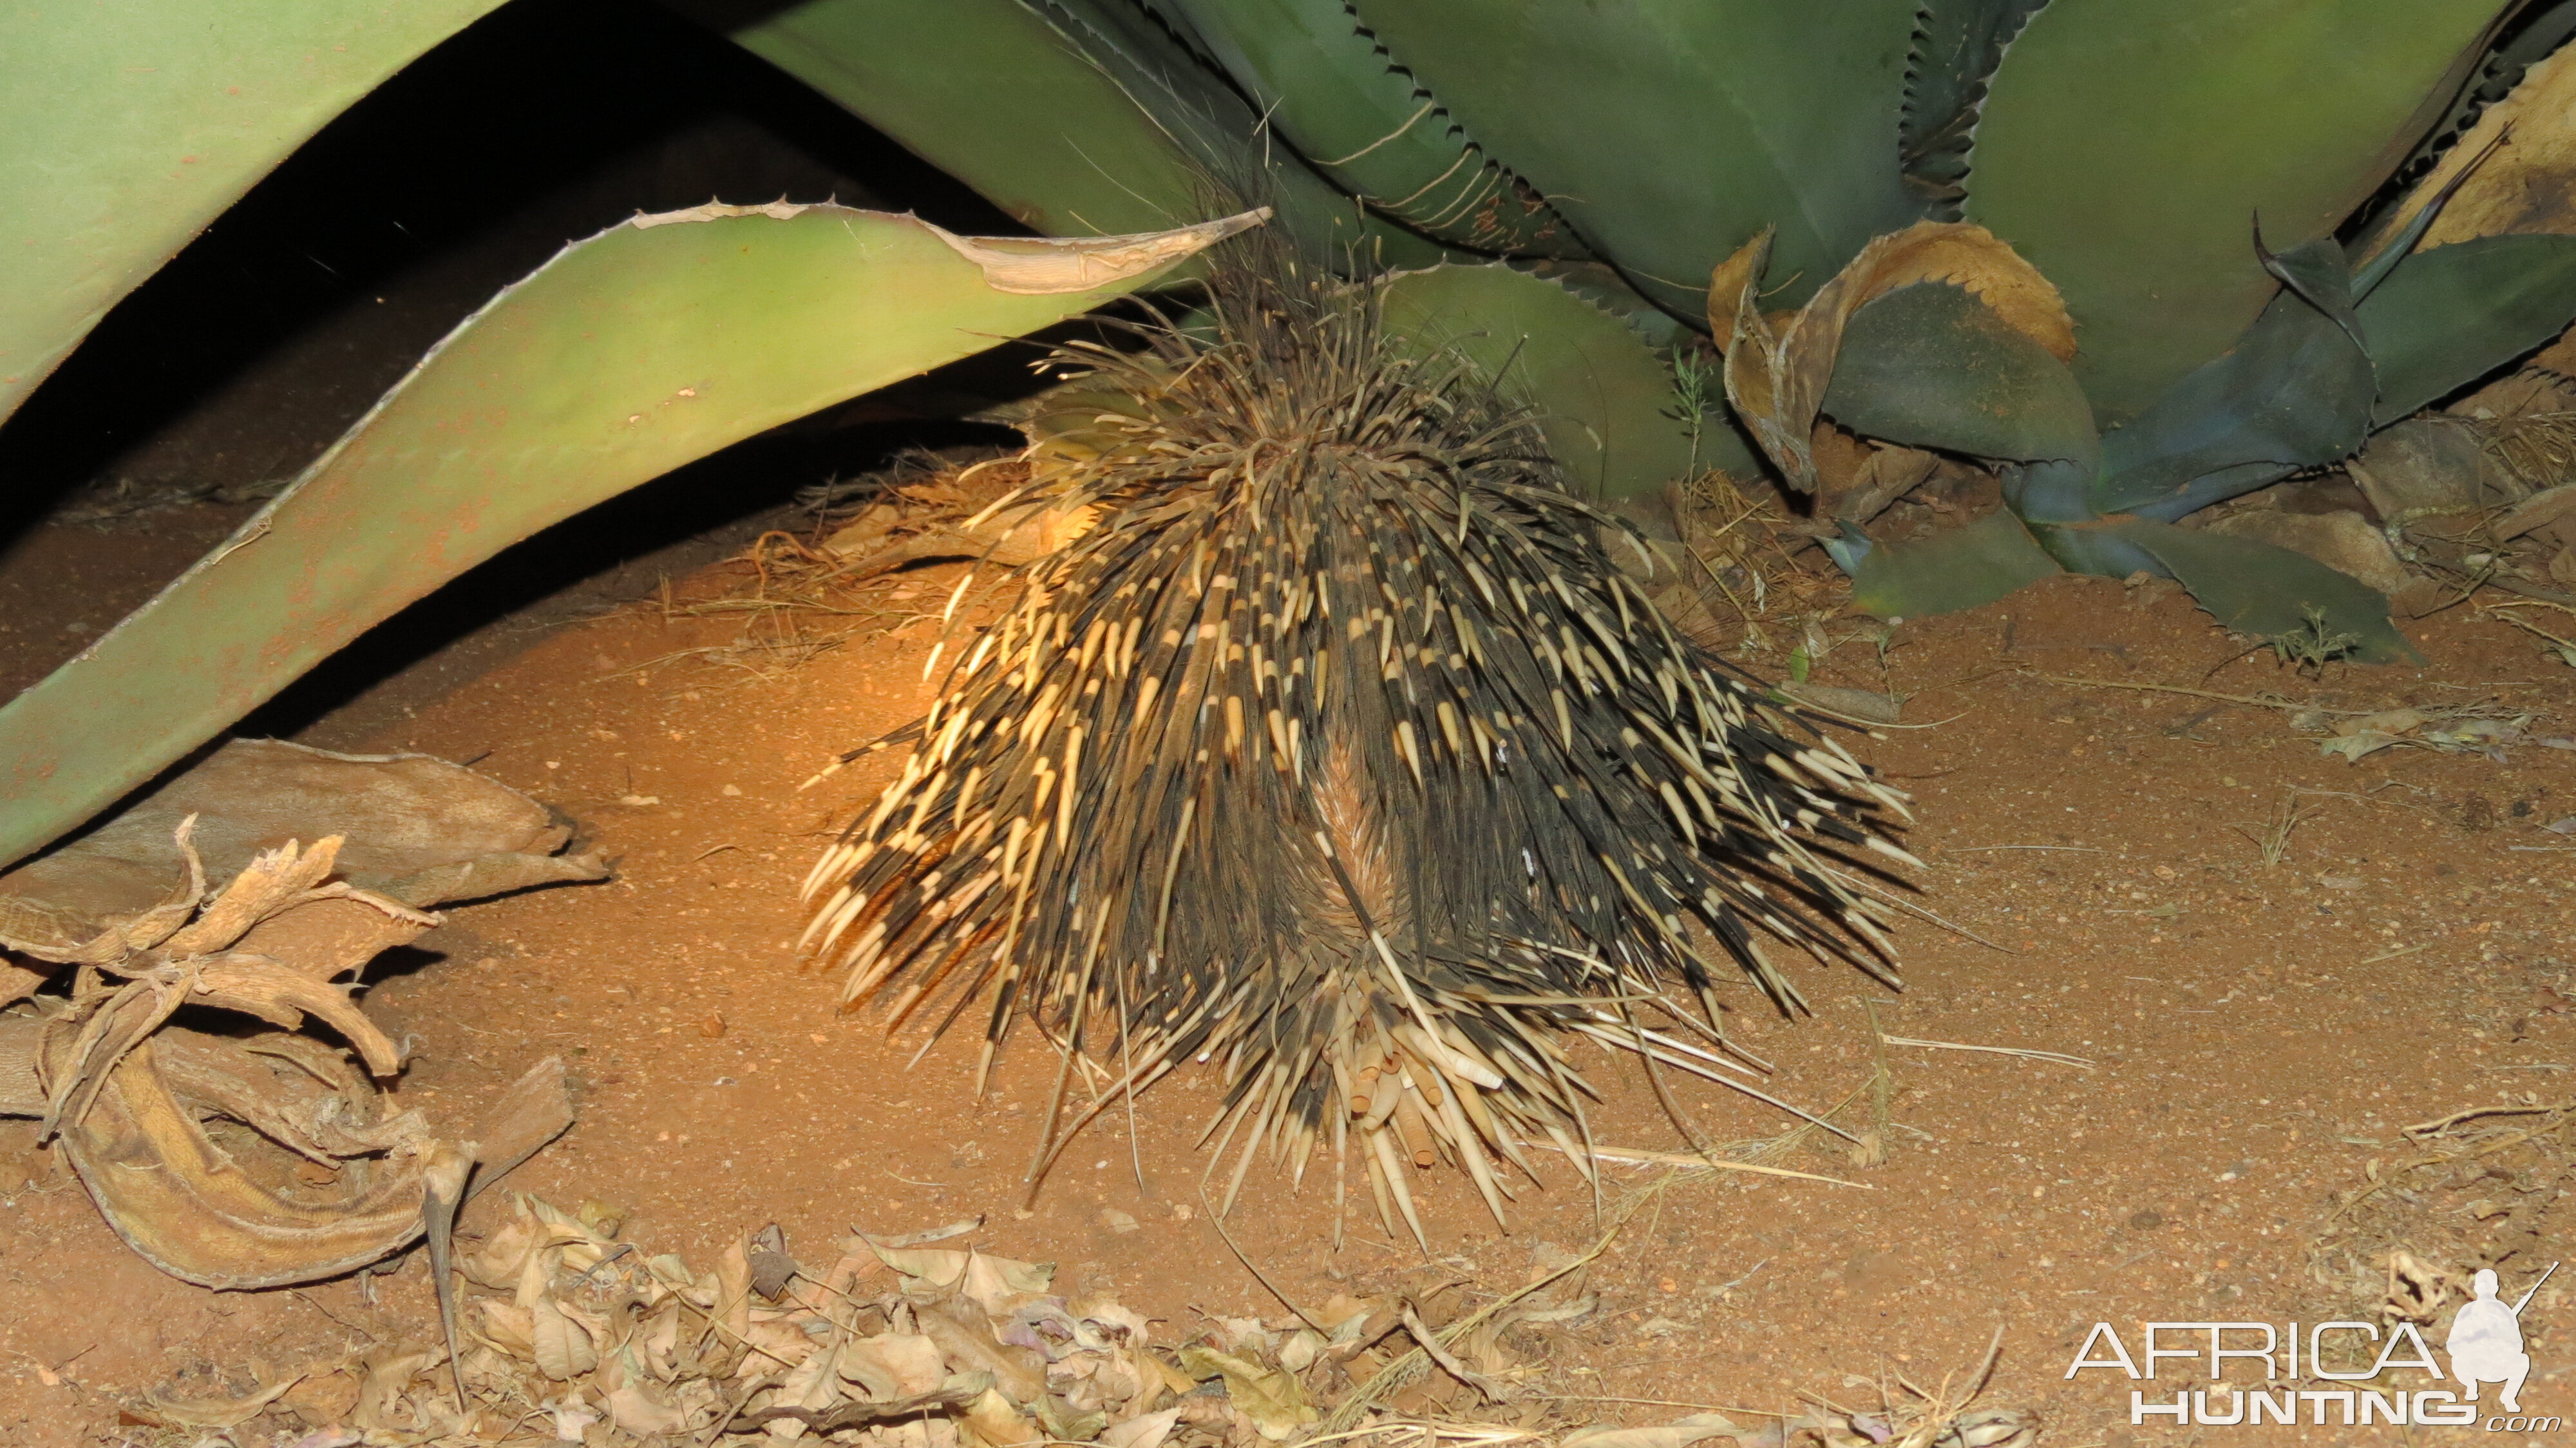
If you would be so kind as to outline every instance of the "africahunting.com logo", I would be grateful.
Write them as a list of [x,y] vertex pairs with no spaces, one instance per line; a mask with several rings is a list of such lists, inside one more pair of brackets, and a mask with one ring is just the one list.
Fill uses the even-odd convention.
[[[2521,1313],[2558,1265],[2554,1263],[2510,1304],[2500,1297],[2498,1273],[2483,1268],[2475,1273],[2472,1299],[2459,1309],[2443,1341],[2449,1374],[2411,1322],[2383,1333],[2377,1324],[2355,1321],[2276,1325],[2256,1322],[2147,1322],[2136,1325],[2136,1353],[2110,1322],[2096,1322],[2064,1373],[2068,1380],[2087,1372],[2117,1372],[2135,1383],[2186,1377],[2204,1378],[2209,1386],[2174,1390],[2130,1388],[2129,1423],[2221,1427],[2269,1424],[2332,1427],[2367,1425],[2482,1426],[2494,1432],[2550,1432],[2562,1427],[2562,1418],[2524,1415],[2519,1397],[2533,1366],[2523,1343]],[[2311,1378],[2331,1384],[2370,1384],[2374,1387],[2274,1388],[2256,1385],[2245,1371],[2259,1362],[2265,1383]],[[2389,1385],[2382,1375],[2412,1371],[2451,1387],[2415,1388]],[[2325,1364],[2356,1362],[2371,1354],[2367,1369],[2341,1370]],[[2225,1382],[2229,1363],[2241,1364],[2238,1384]]]

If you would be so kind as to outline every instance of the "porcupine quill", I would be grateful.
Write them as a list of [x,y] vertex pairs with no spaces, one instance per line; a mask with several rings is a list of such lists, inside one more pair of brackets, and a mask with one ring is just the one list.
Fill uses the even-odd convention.
[[[884,742],[915,745],[901,775],[812,870],[806,947],[846,967],[845,1005],[889,997],[892,1029],[938,994],[954,996],[939,1031],[977,1000],[990,1002],[979,1078],[1022,1017],[1098,1061],[1128,1098],[1190,1056],[1215,1063],[1228,1088],[1201,1141],[1245,1139],[1220,1211],[1264,1147],[1299,1179],[1321,1145],[1335,1153],[1337,1222],[1354,1147],[1384,1223],[1422,1233],[1405,1171],[1444,1158],[1466,1169],[1499,1222],[1527,1143],[1551,1140],[1589,1176],[1583,1080],[1566,1047],[1582,1034],[1732,1086],[1707,960],[1684,925],[1694,916],[1784,1012],[1805,1007],[1749,928],[1890,978],[1884,912],[1819,841],[1912,861],[1877,828],[1905,799],[1678,636],[1606,553],[1599,530],[1624,526],[1571,495],[1533,420],[1456,355],[1425,359],[1389,344],[1370,290],[1309,274],[1280,254],[1242,245],[1210,282],[1211,327],[1141,326],[1142,352],[1076,344],[1054,360],[1092,380],[1039,425],[1027,497],[1093,520],[1079,538],[1027,567],[1023,595],[959,660],[924,720]],[[1031,1181],[1100,1105],[1064,1126],[1061,1075]],[[1657,1002],[1681,1027],[1650,1030],[1632,1012]],[[1676,979],[1699,999],[1705,1026],[1667,993]]]

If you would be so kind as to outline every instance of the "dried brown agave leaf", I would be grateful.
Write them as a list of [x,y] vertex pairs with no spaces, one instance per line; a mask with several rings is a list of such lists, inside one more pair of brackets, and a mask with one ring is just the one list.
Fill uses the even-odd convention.
[[[2465,170],[2475,168],[2420,241],[2419,250],[2496,234],[2576,232],[2576,197],[2571,195],[2565,179],[2576,166],[2576,51],[2562,49],[2532,66],[2505,100],[2490,106],[2411,193],[2411,205],[2380,230],[2391,236]],[[2509,142],[2489,156],[2486,148],[2509,133]]]
[[331,1276],[379,1259],[421,1238],[426,1175],[447,1170],[461,1175],[469,1154],[491,1180],[505,1153],[552,1138],[571,1120],[558,1059],[542,1063],[510,1093],[519,1100],[481,1133],[494,1146],[475,1151],[423,1138],[395,1145],[382,1169],[339,1200],[318,1204],[287,1200],[259,1184],[205,1134],[194,1105],[175,1094],[158,1064],[156,1041],[138,1043],[105,1077],[87,1112],[63,1132],[67,1155],[104,1216],[130,1246],[161,1269],[200,1285],[225,1289],[280,1285]]
[[[344,837],[332,834],[305,848],[292,839],[279,848],[261,852],[211,901],[202,906],[194,919],[158,944],[173,955],[200,955],[229,949],[260,920],[293,899],[317,888],[333,873]],[[437,923],[435,917],[423,917],[423,929]]]
[[345,1054],[308,1037],[279,1034],[245,1041],[174,1026],[155,1036],[161,1068],[174,1093],[206,1109],[242,1122],[282,1146],[323,1164],[395,1150],[431,1135],[425,1116],[416,1109],[383,1118],[383,1102],[370,1081],[350,1065]]
[[[290,1202],[259,1186],[205,1136],[193,1113],[169,1092],[154,1065],[152,1044],[145,1040],[108,1076],[83,1119],[63,1133],[69,1156],[104,1216],[127,1243],[162,1270],[207,1287],[242,1288],[314,1280],[376,1261],[420,1236],[422,1155],[399,1160],[370,1187],[326,1208]],[[431,1145],[431,1153],[455,1148]]]
[[0,960],[0,1007],[11,1005],[31,994],[50,978],[50,972],[43,972],[12,962]]
[[[1710,331],[1722,350],[1730,351],[1739,331],[1739,321],[1748,292],[1757,294],[1756,320],[1759,324],[1758,289],[1776,228],[1768,226],[1714,268],[1707,301]],[[1769,327],[1761,326],[1756,334],[1757,340],[1770,341]]]

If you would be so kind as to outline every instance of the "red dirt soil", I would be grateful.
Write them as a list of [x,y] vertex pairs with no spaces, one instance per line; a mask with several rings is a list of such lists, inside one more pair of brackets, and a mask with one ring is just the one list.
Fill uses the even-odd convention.
[[[1857,1166],[1844,1142],[1812,1139],[1784,1163],[1860,1186],[1735,1176],[1677,1182],[1620,1234],[1591,1280],[1602,1310],[1553,1331],[1544,1385],[1570,1416],[1663,1422],[1693,1407],[1797,1412],[1801,1391],[1865,1401],[1854,1380],[1896,1371],[1929,1385],[2003,1343],[1987,1402],[2037,1408],[2053,1444],[2424,1441],[2423,1430],[2130,1427],[2127,1378],[2066,1367],[2098,1320],[2139,1351],[2142,1321],[2306,1322],[2376,1314],[2381,1242],[2361,1243],[2362,1275],[2311,1247],[2368,1162],[2412,1155],[2398,1129],[2470,1106],[2559,1098],[2570,1064],[2576,838],[2541,828],[2576,812],[2576,753],[2518,744],[2501,761],[2400,746],[2346,764],[2279,711],[2209,697],[2273,692],[2346,710],[2498,700],[2561,737],[2576,727],[2576,672],[2467,604],[2408,627],[2434,665],[2299,674],[2229,638],[2168,588],[2065,578],[1983,609],[1840,644],[1816,679],[1907,695],[1906,726],[1852,747],[1918,798],[1919,901],[1959,927],[1905,924],[1901,994],[1849,972],[1792,964],[1816,1016],[1784,1021],[1743,984],[1724,989],[1734,1034],[1778,1066],[1766,1089],[1815,1111],[1837,1105],[1873,1079],[1869,1008],[1889,1036],[2066,1053],[2093,1065],[1891,1046],[1885,1163]],[[971,1030],[931,1047],[834,1008],[837,982],[799,967],[797,886],[814,855],[898,767],[889,753],[799,792],[821,763],[914,717],[950,569],[931,567],[877,589],[882,608],[928,615],[765,675],[693,650],[735,643],[738,623],[642,603],[584,621],[560,598],[393,678],[302,733],[307,744],[457,758],[568,813],[618,866],[615,881],[476,904],[375,972],[367,1009],[418,1051],[399,1098],[460,1129],[543,1054],[572,1061],[581,1121],[508,1183],[561,1204],[613,1202],[631,1239],[705,1263],[731,1236],[778,1221],[792,1249],[986,1215],[974,1242],[1004,1256],[1062,1262],[1061,1289],[1115,1295],[1182,1334],[1200,1313],[1284,1315],[1219,1237],[1200,1198],[1208,1081],[1185,1071],[1123,1112],[1105,1112],[1029,1201],[1022,1180],[1057,1064],[1025,1035],[977,1102]],[[123,1442],[117,1403],[157,1382],[328,1358],[372,1336],[428,1342],[434,1319],[424,1266],[288,1291],[212,1295],[163,1277],[124,1249],[27,1122],[0,1122],[0,1444]],[[31,679],[186,558],[238,513],[196,507],[149,538],[42,530],[0,566],[8,683]],[[1362,1189],[1335,1251],[1329,1162],[1299,1192],[1259,1164],[1229,1222],[1235,1241],[1288,1297],[1310,1304],[1425,1260],[1379,1225]],[[1602,1231],[1594,1196],[1565,1163],[1545,1160],[1502,1231],[1461,1175],[1426,1170],[1415,1183],[1439,1263],[1490,1295]],[[2524,1408],[2576,1417],[2576,1276],[2544,1287],[2522,1321],[2536,1364]],[[1633,1069],[1602,1059],[1598,1141],[1664,1153],[1688,1149]],[[1795,1122],[1705,1082],[1672,1086],[1707,1140],[1773,1137]],[[2509,1297],[2559,1253],[2554,1181],[2535,1183],[2513,1214],[2542,1237],[2505,1264]],[[674,578],[677,602],[744,592],[742,567]],[[2294,788],[2303,814],[2275,866],[2256,841]],[[584,595],[650,595],[650,561]],[[1640,1167],[1605,1175],[1609,1203],[1656,1178]],[[1867,1093],[1836,1120],[1868,1126]]]

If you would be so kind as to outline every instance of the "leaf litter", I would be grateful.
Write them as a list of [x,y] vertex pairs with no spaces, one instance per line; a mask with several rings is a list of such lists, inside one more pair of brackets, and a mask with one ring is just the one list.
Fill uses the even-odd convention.
[[1025,1448],[1086,1442],[1117,1448],[1234,1448],[1389,1439],[1409,1444],[1563,1444],[1570,1448],[1863,1448],[2030,1448],[2038,1421],[2025,1411],[1974,1406],[1996,1355],[1929,1390],[1905,1379],[1844,1381],[1877,1390],[1869,1407],[1843,1407],[1816,1393],[1796,1414],[1708,1407],[1661,1425],[1601,1427],[1588,1398],[1548,1392],[1546,1332],[1594,1318],[1602,1303],[1585,1275],[1633,1216],[1690,1174],[1669,1171],[1622,1201],[1588,1252],[1561,1252],[1525,1286],[1468,1309],[1470,1278],[1436,1261],[1400,1274],[1391,1288],[1271,1319],[1205,1316],[1178,1335],[1107,1296],[1077,1301],[1054,1290],[1055,1268],[945,1243],[976,1233],[980,1218],[897,1237],[853,1231],[833,1245],[829,1266],[800,1261],[775,1225],[732,1241],[709,1269],[622,1239],[618,1209],[589,1201],[571,1212],[524,1193],[455,1265],[460,1327],[457,1358],[432,1345],[387,1341],[212,1394],[166,1385],[127,1405],[129,1422],[202,1434],[166,1442],[274,1443],[279,1448],[388,1448],[432,1444],[678,1448],[753,1437],[905,1448]]

